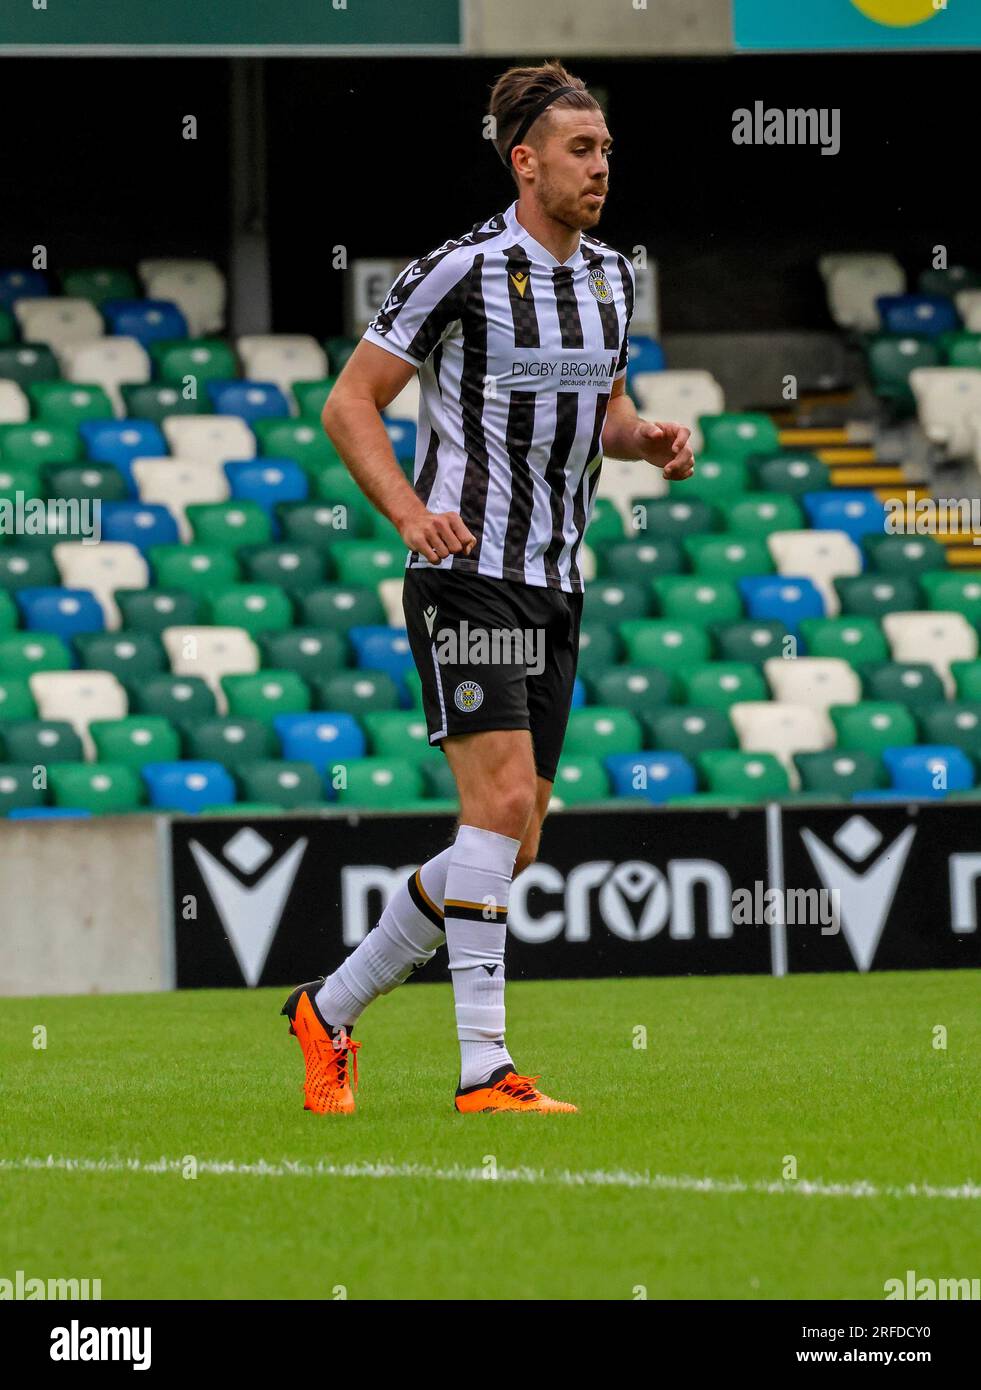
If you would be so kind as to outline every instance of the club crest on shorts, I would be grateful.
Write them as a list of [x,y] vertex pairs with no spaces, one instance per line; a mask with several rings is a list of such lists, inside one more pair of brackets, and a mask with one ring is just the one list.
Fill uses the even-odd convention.
[[468,713],[475,711],[482,703],[484,696],[482,688],[479,684],[473,681],[465,681],[458,685],[454,693],[454,703],[461,712]]
[[595,299],[604,304],[612,302],[612,291],[604,272],[601,268],[595,268],[589,271],[588,282],[588,288]]

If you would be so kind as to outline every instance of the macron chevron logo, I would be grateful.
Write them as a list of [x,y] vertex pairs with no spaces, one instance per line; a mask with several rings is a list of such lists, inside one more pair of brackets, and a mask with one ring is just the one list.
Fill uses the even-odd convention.
[[[255,988],[259,980],[308,842],[304,836],[259,880],[247,887],[238,876],[195,841],[189,842],[192,855],[210,894],[247,985]],[[251,827],[238,830],[221,849],[222,857],[240,874],[252,877],[271,856],[273,847]]]

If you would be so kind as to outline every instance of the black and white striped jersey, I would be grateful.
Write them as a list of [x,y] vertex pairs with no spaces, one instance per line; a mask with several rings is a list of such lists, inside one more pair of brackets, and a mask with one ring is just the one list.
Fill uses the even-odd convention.
[[[407,266],[363,336],[419,368],[421,397],[414,479],[417,494],[432,512],[457,511],[477,540],[469,557],[449,556],[439,567],[571,591],[583,589],[578,556],[598,483],[602,459],[601,436],[613,383],[625,374],[627,359],[627,333],[634,301],[634,273],[628,259],[584,232],[575,255],[560,263],[520,225],[513,206]],[[430,563],[413,551],[406,565],[426,566]]]

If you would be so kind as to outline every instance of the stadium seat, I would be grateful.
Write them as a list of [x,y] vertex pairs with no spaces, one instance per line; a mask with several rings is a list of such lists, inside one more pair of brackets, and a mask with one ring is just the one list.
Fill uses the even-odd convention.
[[[196,602],[240,579],[238,563],[231,551],[218,546],[190,545],[154,546],[148,554],[158,586],[162,589],[176,591]],[[172,626],[183,625],[179,617]]]
[[602,756],[611,754],[639,752],[643,745],[643,733],[638,719],[626,709],[598,705],[570,712],[565,741],[563,746],[566,753],[572,755]]
[[616,543],[624,538],[624,523],[614,503],[605,497],[595,497],[592,515],[586,533],[586,540],[595,549]]
[[[134,337],[111,337],[88,342],[67,345],[61,352],[64,375],[67,381],[95,385],[99,391],[112,405],[104,414],[121,418],[126,412],[125,388],[137,387],[150,381],[151,363],[142,345]],[[91,411],[84,418],[101,418],[101,414]]]
[[[249,714],[250,710],[226,706],[229,681],[249,681],[259,665],[258,649],[250,636],[242,628],[200,626],[187,628],[175,626],[165,629],[161,635],[170,663],[172,673],[176,676],[198,676],[206,681],[214,693],[219,713]],[[272,673],[266,672],[265,677],[272,681]]]
[[720,414],[724,409],[724,393],[719,383],[709,372],[701,370],[663,370],[655,372],[637,372],[631,376],[631,389],[637,402],[641,418],[676,421],[692,430],[692,446],[696,453],[703,447],[698,421],[701,416]]
[[326,354],[314,338],[306,335],[269,334],[265,335],[246,335],[238,338],[236,346],[245,368],[246,375],[253,379],[273,382],[285,396],[290,396],[295,382],[326,377],[328,365]]
[[315,708],[334,712],[352,714],[360,719],[363,714],[375,711],[391,711],[399,709],[400,691],[394,680],[386,673],[363,671],[340,671],[311,681]]
[[172,303],[178,308],[186,324],[187,332],[196,337],[202,334],[220,332],[224,325],[226,285],[224,276],[213,262],[200,259],[160,259],[140,262],[139,270],[147,298]]
[[804,706],[824,712],[831,706],[858,702],[861,696],[861,685],[858,675],[847,661],[833,657],[799,657],[792,659],[771,658],[764,664],[764,671],[776,701]]
[[336,797],[340,804],[358,808],[397,809],[422,798],[424,790],[424,781],[417,764],[404,759],[367,757],[347,765],[345,783],[336,788]]
[[200,812],[208,804],[235,802],[236,794],[234,782],[227,770],[218,763],[207,762],[172,761],[145,764],[140,770],[149,795],[150,804],[158,809],[193,814]]
[[212,689],[202,678],[194,676],[181,677],[165,674],[134,681],[129,689],[132,712],[161,715],[176,725],[182,721],[214,716],[216,712],[216,700]]
[[960,290],[955,294],[955,304],[962,321],[965,330],[975,332],[981,331],[981,290],[976,289]]
[[631,334],[628,341],[628,377],[638,372],[662,371],[666,365],[664,350],[660,343],[650,336],[641,334]]
[[312,480],[327,470],[338,465],[339,459],[334,446],[319,424],[306,419],[269,418],[254,421],[252,427],[259,444],[259,456],[288,459],[298,464]]
[[261,633],[283,632],[292,626],[293,612],[290,600],[280,587],[272,584],[233,584],[212,592],[207,599],[208,621],[220,627],[239,628],[255,638]]
[[684,575],[658,577],[651,581],[651,587],[656,597],[658,608],[665,618],[680,621],[713,624],[732,622],[743,617],[743,605],[735,583],[725,579],[712,579]]
[[180,758],[180,739],[174,726],[162,716],[144,715],[131,715],[121,719],[93,721],[88,728],[95,746],[97,762],[114,763],[139,768],[148,762],[174,761]]
[[238,417],[250,425],[260,419],[289,417],[289,402],[286,397],[273,382],[249,380],[211,381],[206,382],[206,391],[215,415],[223,417]]
[[916,742],[916,723],[910,711],[900,702],[885,700],[864,700],[854,704],[830,707],[828,713],[837,734],[837,747],[842,750],[861,750],[877,760],[885,748]]
[[348,647],[344,635],[332,628],[296,627],[285,631],[263,633],[258,640],[263,666],[277,668],[282,671],[294,671],[306,681],[323,680],[347,666]]
[[863,697],[873,700],[897,701],[912,709],[919,709],[945,699],[945,685],[932,666],[921,663],[902,663],[888,662],[880,664],[871,664],[862,669]]
[[206,394],[203,388],[208,381],[233,379],[238,373],[238,362],[234,351],[230,345],[220,339],[203,337],[196,337],[185,340],[163,340],[152,343],[148,350],[154,364],[156,375],[160,381],[183,389],[185,382],[194,382],[199,397]]
[[813,657],[832,657],[842,659],[854,666],[869,662],[886,662],[889,658],[889,649],[878,622],[871,617],[840,617],[828,619],[806,619],[801,622],[800,629],[807,655]]
[[943,341],[948,365],[976,369],[981,366],[981,332],[959,331],[945,336]]
[[127,299],[110,299],[103,302],[101,309],[113,336],[124,336],[134,338],[145,346],[155,340],[182,338],[189,336],[187,322],[175,303],[165,300],[131,298]]
[[595,698],[595,704],[605,707],[617,707],[638,716],[655,711],[671,701],[672,683],[670,674],[655,665],[643,666],[622,665],[599,671],[590,681],[590,686]]
[[93,546],[80,542],[61,542],[53,547],[53,558],[58,568],[62,584],[66,590],[86,590],[97,599],[105,616],[105,626],[113,630],[120,626],[120,615],[114,596],[117,589],[146,587],[149,579],[149,569],[145,559],[136,546],[125,541],[105,539]]
[[921,745],[909,747],[891,747],[884,750],[882,756],[895,790],[917,797],[944,797],[948,791],[963,791],[975,786],[974,769],[968,756],[958,747]]
[[718,508],[725,509],[737,498],[745,494],[750,485],[751,477],[748,466],[741,460],[698,456],[695,472],[688,478],[671,484],[669,496],[679,497],[686,501],[690,499],[703,499]]
[[910,372],[915,368],[940,365],[942,360],[941,350],[937,343],[929,339],[908,334],[884,334],[871,339],[866,348],[867,360],[873,388],[877,396],[886,401],[899,412],[905,413],[914,409],[915,401],[909,383]]
[[77,762],[84,760],[84,748],[80,738],[70,723],[66,721],[25,720],[9,721],[0,719],[0,749],[6,761],[34,766],[57,762]]
[[328,584],[320,587],[298,597],[301,623],[306,626],[329,628],[345,632],[354,627],[368,627],[384,624],[385,614],[375,588],[371,586]]
[[711,653],[711,641],[706,628],[689,622],[677,622],[665,619],[626,620],[620,627],[629,663],[639,667],[653,666],[669,672],[676,676],[690,667],[707,661]]
[[266,760],[277,757],[280,750],[271,725],[262,720],[246,718],[213,716],[185,719],[180,727],[184,745],[184,756],[192,760],[219,762],[233,770],[239,763]]
[[[126,416],[136,418],[145,419],[161,426],[168,420],[176,417],[199,416],[205,412],[205,401],[195,394],[185,394],[176,387],[156,382],[149,382],[144,384],[124,385],[120,388]],[[178,453],[173,447],[170,452]]]
[[608,754],[604,759],[614,795],[626,797],[640,797],[657,804],[663,804],[673,797],[693,794],[697,788],[695,770],[684,756],[675,752],[635,752]]
[[907,613],[892,613],[884,616],[882,626],[890,645],[894,662],[926,663],[931,664],[944,683],[948,696],[953,694],[954,684],[950,671],[951,661],[972,660],[978,655],[978,635],[962,613],[930,611]]
[[649,578],[659,574],[675,574],[681,572],[685,566],[684,554],[678,541],[670,538],[660,538],[656,540],[627,541],[611,545],[602,552],[603,568],[608,579],[629,582],[645,581]]
[[760,576],[772,572],[773,565],[765,540],[759,537],[735,535],[724,533],[719,535],[693,536],[685,538],[684,548],[695,574],[711,579],[735,581],[748,576]]
[[299,464],[289,459],[262,458],[253,460],[225,463],[224,469],[234,500],[255,502],[267,513],[275,531],[278,527],[275,509],[279,504],[306,500],[308,490],[307,477]]
[[802,791],[809,793],[822,793],[850,798],[857,792],[872,790],[883,785],[885,778],[880,759],[870,752],[858,748],[847,751],[840,749],[796,754],[794,759]]
[[808,577],[821,593],[826,614],[833,617],[838,615],[838,598],[832,582],[838,577],[856,575],[862,572],[862,556],[857,544],[841,529],[811,531],[775,532],[769,535],[767,542],[779,574],[789,578]]
[[883,534],[886,517],[885,507],[873,492],[839,490],[804,494],[802,501],[811,526],[817,530],[845,533],[858,545],[866,534]]
[[757,479],[763,491],[781,494],[794,498],[801,497],[807,493],[821,491],[828,487],[830,476],[828,467],[813,454],[796,454],[761,460],[756,468]]
[[[560,757],[556,772],[550,805],[573,806],[604,801],[610,796],[609,780],[601,758],[592,756]],[[446,768],[452,780],[452,773],[447,763]],[[455,795],[455,783],[451,794]]]
[[332,553],[336,560],[338,577],[343,584],[373,586],[385,578],[402,578],[407,554],[404,548],[387,545],[371,540],[342,540],[337,542]]
[[292,391],[301,419],[320,421],[324,405],[336,381],[336,376],[327,375],[317,380],[293,382]]
[[380,580],[376,588],[384,610],[386,623],[389,627],[402,629],[405,625],[405,617],[403,603],[403,594],[404,582],[403,577]]
[[647,616],[650,606],[650,600],[647,587],[638,583],[598,580],[587,587],[583,612],[592,621],[606,621],[614,625],[619,621]]
[[347,635],[354,657],[354,664],[363,669],[387,673],[401,689],[406,674],[413,666],[412,656],[405,630],[376,626],[357,626],[349,629]]
[[923,743],[933,745],[942,745],[958,747],[972,758],[976,764],[981,764],[981,701],[972,702],[952,700],[918,710],[918,721]]
[[83,456],[82,440],[84,429],[96,422],[85,422],[77,429],[73,426],[48,423],[29,422],[20,424],[0,424],[0,453],[5,469],[25,468],[37,475],[43,466],[55,463],[67,464],[79,461]]
[[768,697],[767,688],[759,669],[748,663],[715,661],[694,666],[679,673],[687,704],[727,710],[735,703],[756,700],[765,701]]
[[20,720],[33,720],[37,718],[37,708],[31,690],[28,677],[9,677],[0,673],[0,728],[5,727],[8,722]]
[[209,414],[174,414],[163,418],[162,426],[170,451],[174,456],[220,464],[254,457],[256,452],[256,438],[246,422],[238,417]]
[[282,541],[265,546],[243,547],[238,556],[247,580],[277,585],[292,595],[313,590],[324,583],[325,559],[312,547]]
[[89,734],[89,725],[94,720],[122,718],[128,713],[127,691],[113,674],[100,671],[69,671],[65,672],[39,672],[30,676],[29,683],[39,717],[46,721],[68,721],[81,738],[87,757],[93,757],[94,747]]
[[[956,661],[951,664],[951,673],[955,680],[957,699],[969,701],[981,700],[981,660]],[[943,699],[943,691],[941,690],[938,698]]]
[[910,373],[910,384],[916,400],[918,419],[929,441],[944,448],[948,456],[955,458],[968,457],[971,447],[971,417],[981,412],[981,373],[977,369],[942,366],[919,368]]
[[126,269],[119,267],[100,267],[75,269],[64,272],[60,278],[64,295],[87,299],[97,306],[112,298],[131,298],[136,296],[137,288],[134,279]]
[[102,525],[102,542],[114,541],[127,543],[145,554],[152,546],[174,544],[179,541],[179,532],[175,518],[165,505],[139,502],[118,502],[104,504],[101,509]]
[[710,792],[720,794],[740,802],[757,803],[784,796],[790,790],[787,770],[774,755],[766,753],[753,754],[735,750],[713,750],[700,754],[698,766]]
[[696,706],[689,706],[657,710],[653,709],[642,717],[642,723],[651,747],[680,753],[693,762],[705,751],[735,746],[735,734],[727,709]]
[[792,635],[796,635],[801,621],[806,618],[824,616],[825,602],[823,592],[808,576],[787,576],[744,577],[738,584],[749,617],[758,622],[779,622]]
[[71,590],[58,587],[35,588],[25,587],[17,590],[15,595],[25,630],[54,633],[68,640],[81,633],[100,631],[105,628],[105,615],[97,598],[87,590]]
[[599,491],[604,499],[608,499],[617,509],[626,527],[633,535],[637,519],[636,507],[639,499],[653,499],[667,496],[670,488],[661,473],[645,460],[619,460],[611,458],[604,460]]
[[892,254],[867,252],[822,256],[819,265],[825,282],[829,311],[839,327],[865,333],[879,330],[881,322],[877,301],[883,295],[904,294],[906,287],[905,272]]
[[822,751],[834,744],[834,728],[825,710],[802,704],[792,704],[778,700],[739,702],[730,706],[729,715],[743,753],[771,753],[784,765],[792,791],[799,789],[799,775],[793,760],[797,753]]
[[780,447],[779,431],[769,416],[761,413],[746,413],[725,412],[713,416],[705,415],[699,421],[703,439],[703,448],[710,454],[716,454],[722,458],[744,460],[752,455],[777,451]]
[[121,814],[137,810],[145,800],[143,786],[138,771],[131,766],[117,762],[77,763],[53,764],[47,769],[50,791],[56,806],[88,811],[93,814]]
[[758,621],[746,620],[733,623],[721,624],[714,629],[719,658],[726,661],[747,662],[760,666],[769,658],[787,656],[793,649],[793,638],[785,624],[779,620]]
[[41,270],[33,269],[12,268],[0,271],[0,305],[11,308],[17,300],[47,296],[50,292],[47,277]]
[[75,638],[74,644],[84,670],[109,671],[122,683],[127,684],[132,680],[163,673],[167,668],[166,657],[159,638],[154,633],[120,631],[112,633],[81,634]]
[[278,715],[301,714],[310,710],[310,690],[298,674],[289,670],[267,669],[262,671],[226,674],[221,679],[220,688],[216,693],[218,713],[272,721]]
[[961,265],[953,265],[948,267],[929,267],[920,273],[917,280],[917,288],[921,294],[952,298],[962,290],[981,288],[981,273]]
[[72,666],[72,652],[66,641],[58,634],[41,631],[5,633],[0,639],[0,672],[4,677],[15,676],[27,677],[38,671],[70,670]]
[[236,765],[235,775],[245,800],[273,804],[283,810],[293,810],[318,806],[325,798],[321,778],[317,770],[306,761],[297,761],[269,759],[254,762],[244,761]]
[[55,464],[45,469],[43,487],[49,498],[72,500],[97,500],[101,502],[117,502],[129,498],[129,486],[123,474],[113,466],[84,463],[80,464]]
[[[731,499],[726,510],[726,523],[729,531],[740,536],[765,537],[774,531],[802,529],[804,525],[804,518],[800,508],[792,497],[778,492],[754,492],[742,497]],[[768,556],[763,572],[769,572],[771,567]]]
[[924,573],[920,578],[920,587],[927,601],[927,609],[959,613],[976,627],[981,620],[981,579],[976,572],[962,573],[938,570]]
[[58,296],[54,297],[26,298],[16,301],[12,307],[24,342],[45,344],[58,354],[65,345],[101,338],[104,331],[103,321],[97,310],[87,299]]
[[839,578],[834,581],[843,617],[864,617],[879,620],[887,613],[914,610],[919,600],[918,587],[914,577],[906,575],[884,576],[877,573],[870,573],[857,576]]
[[926,572],[946,567],[946,558],[943,545],[933,537],[927,535],[914,537],[898,534],[864,536],[862,544],[871,570],[879,574],[914,578]]
[[378,711],[365,713],[360,722],[368,738],[370,751],[373,755],[420,760],[442,760],[443,756],[438,747],[438,741],[431,744],[425,719],[417,712],[397,712]]
[[60,425],[76,429],[84,420],[97,420],[113,416],[113,407],[109,397],[100,385],[91,383],[75,383],[67,381],[44,381],[31,383],[26,387],[33,413],[44,425]]
[[236,550],[242,547],[268,544],[271,539],[271,522],[266,512],[256,501],[237,500],[223,503],[192,504],[187,506],[186,513],[196,543]]
[[6,762],[0,764],[0,818],[6,817],[11,811],[40,806],[45,803],[45,785],[37,785],[39,780],[36,767],[30,764],[22,764]]
[[928,337],[936,337],[942,333],[955,330],[960,326],[959,319],[955,306],[948,297],[919,294],[893,294],[880,296],[877,301],[882,327],[885,332],[896,334],[916,334]]
[[51,349],[43,345],[14,344],[0,349],[0,379],[12,381],[25,388],[32,382],[56,380],[59,375],[58,363]]
[[181,543],[189,543],[192,536],[192,528],[187,516],[188,505],[226,502],[229,496],[228,482],[220,466],[168,458],[159,459],[137,458],[132,461],[131,476],[141,503],[148,506],[165,505],[176,522]]
[[3,380],[0,383],[0,420],[4,425],[24,423],[28,421],[30,416],[30,401],[19,384],[13,381]]

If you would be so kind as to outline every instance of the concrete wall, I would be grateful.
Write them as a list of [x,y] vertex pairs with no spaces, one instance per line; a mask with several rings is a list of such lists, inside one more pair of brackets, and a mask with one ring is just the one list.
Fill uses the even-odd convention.
[[732,52],[730,0],[529,0],[466,0],[464,7],[465,49],[473,54],[570,58],[575,55],[614,55],[624,58],[661,55],[708,55]]
[[161,866],[168,862],[158,851],[158,837],[165,822],[151,815],[58,823],[0,822],[0,996],[137,992],[157,991],[172,987],[171,947],[162,920]]

